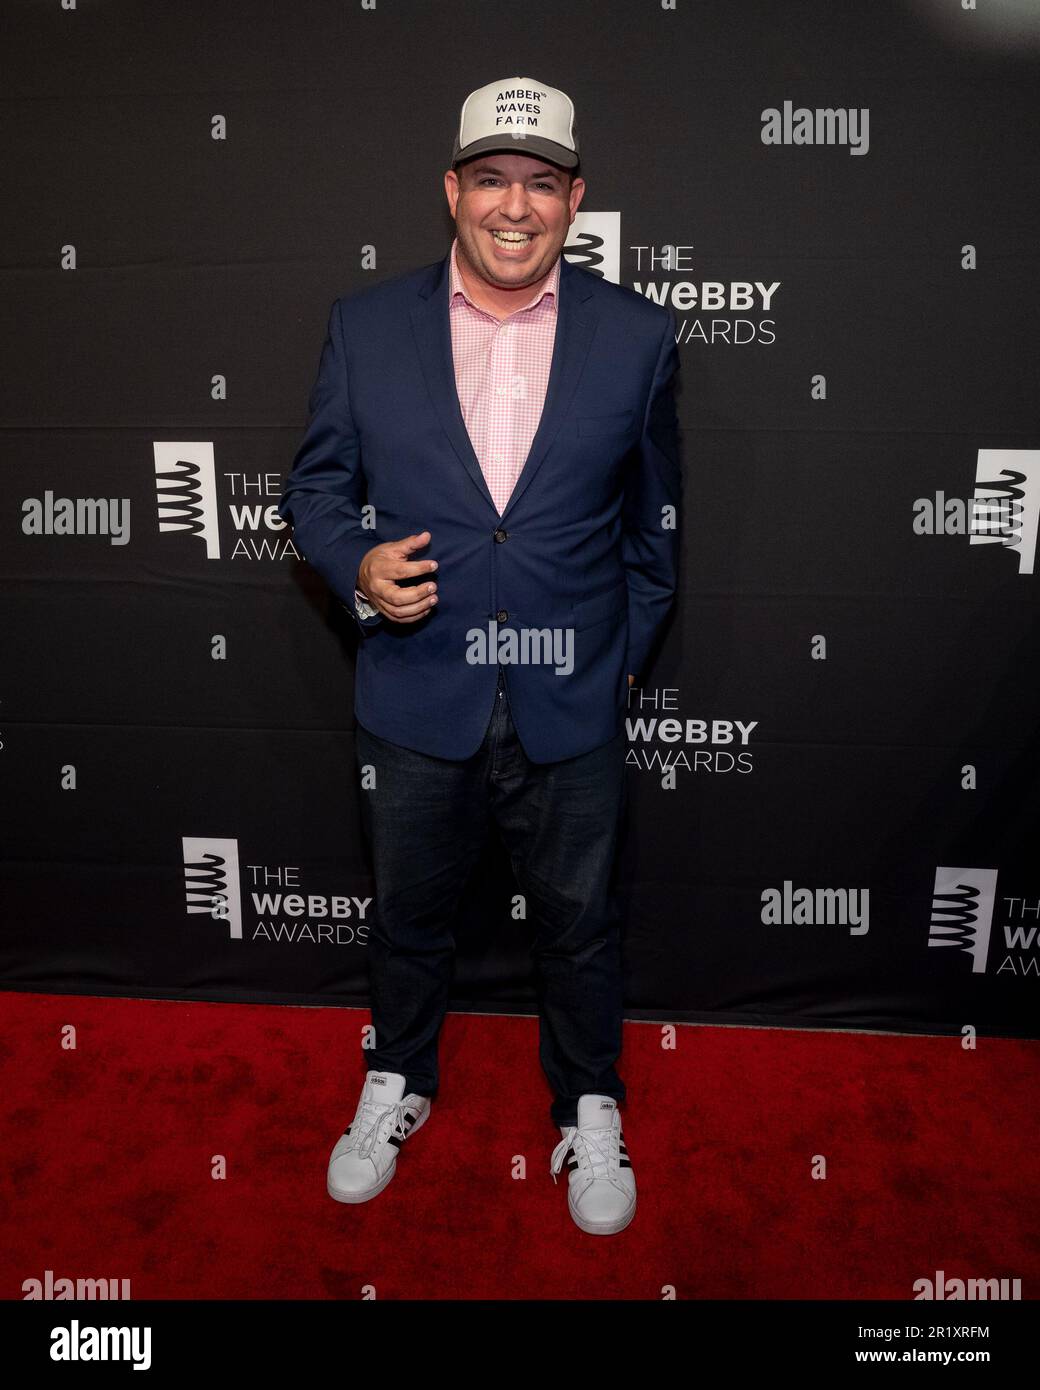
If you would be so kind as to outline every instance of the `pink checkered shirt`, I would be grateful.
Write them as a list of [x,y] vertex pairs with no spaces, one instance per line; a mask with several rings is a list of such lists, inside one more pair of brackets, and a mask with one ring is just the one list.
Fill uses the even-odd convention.
[[501,320],[473,303],[466,294],[457,264],[457,237],[451,246],[449,311],[456,385],[465,425],[492,497],[500,514],[504,511],[527,456],[542,413],[556,334],[560,261],[558,257],[543,289],[533,298]]
[[[454,238],[450,254],[449,314],[456,388],[470,440],[499,514],[503,513],[528,454],[541,417],[549,377],[557,323],[560,261],[558,257],[544,287],[536,296],[501,320],[473,303],[467,295],[458,270],[456,256],[458,241]],[[378,611],[355,589],[356,608],[362,617],[374,617]]]

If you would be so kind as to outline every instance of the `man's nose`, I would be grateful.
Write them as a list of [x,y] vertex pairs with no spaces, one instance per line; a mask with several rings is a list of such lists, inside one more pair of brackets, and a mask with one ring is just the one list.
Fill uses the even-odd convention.
[[518,181],[511,185],[503,197],[501,212],[515,220],[524,220],[530,209],[530,202],[525,186],[522,182]]

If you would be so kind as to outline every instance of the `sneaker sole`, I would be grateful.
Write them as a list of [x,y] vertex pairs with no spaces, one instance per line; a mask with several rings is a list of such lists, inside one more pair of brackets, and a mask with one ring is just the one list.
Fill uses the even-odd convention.
[[[338,1189],[332,1184],[331,1176],[327,1176],[327,1194],[338,1202],[349,1204],[360,1204],[372,1199],[384,1190],[395,1175],[397,1163],[397,1156],[394,1161],[380,1180],[371,1187],[359,1192]],[[432,1107],[428,1106],[413,1126],[407,1137],[412,1137],[425,1122],[429,1115]]]
[[604,1235],[615,1234],[626,1228],[634,1217],[637,1203],[634,1201],[629,1211],[622,1217],[610,1223],[592,1223],[582,1217],[575,1209],[568,1192],[568,1207],[572,1218],[577,1226],[586,1233],[597,1235]]

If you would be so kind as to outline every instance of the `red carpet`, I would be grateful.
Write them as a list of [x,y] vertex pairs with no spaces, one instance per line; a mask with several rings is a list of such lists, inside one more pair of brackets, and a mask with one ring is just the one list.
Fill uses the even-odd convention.
[[[911,1298],[919,1278],[1021,1278],[1023,1300],[1040,1291],[1040,1247],[1035,1186],[1038,1042],[980,1039],[977,1052],[962,1052],[958,1039],[680,1026],[676,1051],[662,1050],[659,1026],[627,1023],[620,1069],[630,1096],[621,1113],[640,1192],[635,1221],[616,1237],[586,1236],[568,1218],[564,1178],[554,1187],[548,1161],[558,1134],[548,1119],[549,1093],[538,1064],[535,1019],[450,1015],[441,1038],[441,1094],[386,1191],[362,1207],[339,1205],[325,1194],[329,1150],[352,1116],[363,1075],[357,1041],[368,1011],[146,1001],[5,993],[2,1298],[19,1300],[27,1277],[130,1278],[133,1299],[359,1299],[370,1284],[380,1299],[660,1298],[666,1285],[680,1298]],[[827,1180],[811,1179],[813,1155],[826,1156]],[[216,1155],[227,1158],[226,1180],[210,1176]],[[62,1050],[65,1025],[78,1033],[76,1050]],[[512,1177],[517,1154],[526,1157],[526,1180]]]

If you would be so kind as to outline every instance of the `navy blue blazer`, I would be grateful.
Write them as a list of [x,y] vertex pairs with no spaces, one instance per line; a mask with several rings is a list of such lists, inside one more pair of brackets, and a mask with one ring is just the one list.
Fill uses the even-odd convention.
[[[629,672],[639,678],[676,593],[681,472],[673,384],[678,365],[673,310],[561,260],[556,334],[544,409],[526,461],[503,515],[497,512],[467,432],[455,385],[448,304],[450,258],[445,259],[338,299],[332,305],[305,432],[278,504],[280,517],[292,522],[295,547],[354,616],[361,630],[355,688],[355,718],[374,735],[426,754],[459,761],[478,751],[492,712],[500,663],[504,670],[512,718],[525,752],[537,764],[577,756],[611,740],[623,728]],[[360,560],[372,546],[429,530],[432,541],[410,559],[436,559],[437,606],[413,624],[358,616],[353,597]]]

